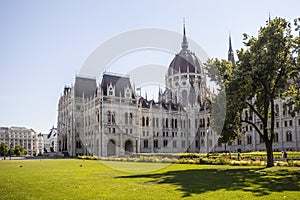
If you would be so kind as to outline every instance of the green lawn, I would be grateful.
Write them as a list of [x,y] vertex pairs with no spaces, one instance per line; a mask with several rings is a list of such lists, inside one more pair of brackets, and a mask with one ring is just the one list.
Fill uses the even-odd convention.
[[[112,164],[125,171],[119,171],[109,167],[98,161],[91,161],[83,160],[70,159],[66,160],[0,160],[0,199],[115,199],[181,199],[263,199],[300,199],[300,169],[296,167],[276,167],[267,169],[256,167],[247,167],[219,165],[198,165],[178,164],[168,165],[164,167],[152,163],[115,162]],[[142,173],[128,173],[126,169],[141,171],[149,171]],[[156,171],[151,171],[154,166],[163,168]]]

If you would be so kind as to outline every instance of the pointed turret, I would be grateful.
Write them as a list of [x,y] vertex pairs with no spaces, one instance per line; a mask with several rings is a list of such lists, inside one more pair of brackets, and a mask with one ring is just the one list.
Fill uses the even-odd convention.
[[188,43],[186,35],[185,24],[185,20],[183,23],[183,40],[181,44],[182,48],[181,53],[185,53],[189,51],[188,48]]
[[232,62],[232,64],[235,64],[234,55],[234,53],[232,47],[231,40],[231,36],[229,33],[229,44],[228,57],[228,61]]

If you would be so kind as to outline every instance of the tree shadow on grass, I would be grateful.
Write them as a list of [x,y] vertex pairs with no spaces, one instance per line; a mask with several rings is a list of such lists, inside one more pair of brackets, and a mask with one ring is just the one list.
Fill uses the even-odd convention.
[[167,184],[179,186],[178,190],[183,192],[183,198],[194,194],[199,194],[224,189],[228,191],[235,191],[239,190],[252,193],[257,196],[263,196],[268,195],[272,192],[295,191],[300,191],[300,171],[294,171],[281,170],[273,171],[266,171],[262,169],[212,169],[192,169],[186,170],[170,171],[163,173],[120,176],[116,178],[131,178],[135,179],[142,178],[150,179],[148,182],[160,184]]

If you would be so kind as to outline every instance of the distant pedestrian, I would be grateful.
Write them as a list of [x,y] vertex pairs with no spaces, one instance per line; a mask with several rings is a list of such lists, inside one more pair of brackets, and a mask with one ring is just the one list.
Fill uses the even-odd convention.
[[241,155],[239,151],[238,154],[238,160],[241,160]]
[[287,159],[287,154],[285,150],[284,152],[284,161],[288,160]]

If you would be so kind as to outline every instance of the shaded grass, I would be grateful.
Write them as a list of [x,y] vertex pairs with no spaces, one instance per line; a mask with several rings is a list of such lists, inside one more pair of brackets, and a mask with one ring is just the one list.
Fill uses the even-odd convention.
[[[178,199],[182,198],[187,199],[285,199],[300,199],[300,172],[298,167],[275,167],[266,169],[260,167],[238,166],[223,166],[176,164],[170,165],[157,171],[139,174],[133,174],[115,170],[106,166],[102,163],[98,161],[73,160],[30,160],[14,161],[12,160],[0,161],[0,199]],[[125,168],[135,168],[139,169],[149,167],[149,172],[152,166],[145,163],[138,163],[116,162],[114,164]]]

